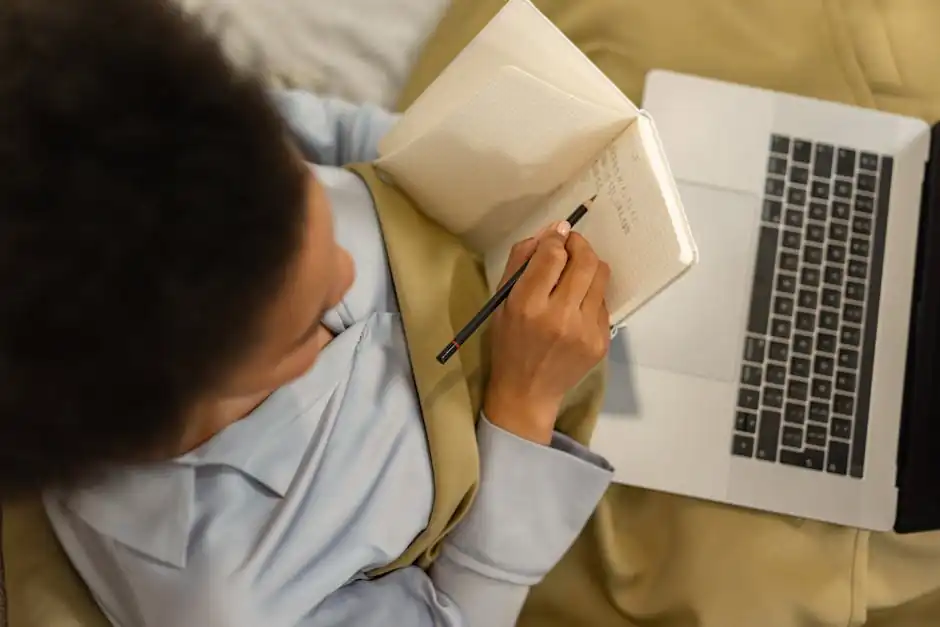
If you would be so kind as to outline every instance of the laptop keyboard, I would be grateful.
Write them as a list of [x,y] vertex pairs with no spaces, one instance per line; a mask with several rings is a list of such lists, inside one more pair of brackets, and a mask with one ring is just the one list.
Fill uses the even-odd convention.
[[771,138],[753,284],[734,423],[732,455],[857,478],[863,478],[869,416],[869,399],[886,223],[893,162],[890,157],[774,134]]

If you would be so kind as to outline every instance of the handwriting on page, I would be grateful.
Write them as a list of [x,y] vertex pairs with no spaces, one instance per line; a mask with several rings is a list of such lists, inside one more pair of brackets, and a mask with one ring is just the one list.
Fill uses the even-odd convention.
[[598,194],[602,194],[608,198],[617,213],[620,227],[625,235],[629,235],[637,219],[637,213],[624,170],[632,165],[622,163],[624,157],[633,162],[638,162],[641,158],[639,154],[635,149],[625,154],[610,145],[594,163],[587,175],[595,187]]

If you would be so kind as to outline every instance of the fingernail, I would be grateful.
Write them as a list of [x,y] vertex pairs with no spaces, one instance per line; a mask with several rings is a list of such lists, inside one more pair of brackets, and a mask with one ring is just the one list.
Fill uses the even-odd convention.
[[570,224],[566,221],[561,221],[556,227],[556,231],[560,236],[566,237],[569,233],[571,229]]

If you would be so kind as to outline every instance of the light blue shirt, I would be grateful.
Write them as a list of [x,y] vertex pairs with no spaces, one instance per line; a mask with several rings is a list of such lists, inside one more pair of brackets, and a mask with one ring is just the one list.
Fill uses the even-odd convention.
[[278,101],[305,153],[322,165],[315,169],[333,204],[338,242],[349,249],[357,264],[357,279],[350,293],[323,321],[338,333],[307,374],[276,392],[257,409],[192,452],[163,463],[116,468],[97,483],[68,493],[50,492],[43,497],[49,517],[67,553],[112,624],[122,627],[323,627],[335,625],[415,627],[448,626],[502,627],[514,624],[529,589],[561,558],[589,517],[613,475],[607,462],[560,434],[548,448],[517,438],[481,418],[477,433],[481,464],[480,490],[469,514],[444,544],[441,556],[428,573],[413,566],[373,580],[363,574],[396,559],[426,526],[434,498],[429,452],[378,221],[368,189],[355,175],[332,166],[375,158],[377,141],[395,120],[387,113],[295,92],[278,95]]

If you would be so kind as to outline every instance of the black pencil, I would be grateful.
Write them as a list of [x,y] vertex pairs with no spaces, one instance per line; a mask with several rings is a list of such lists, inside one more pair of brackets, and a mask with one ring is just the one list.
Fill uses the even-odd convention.
[[[453,340],[437,355],[438,363],[445,364],[473,334],[505,300],[527,267],[528,259],[493,295],[473,318],[458,332]],[[572,214],[566,220],[571,227],[575,226],[587,213],[597,195],[578,206]]]

